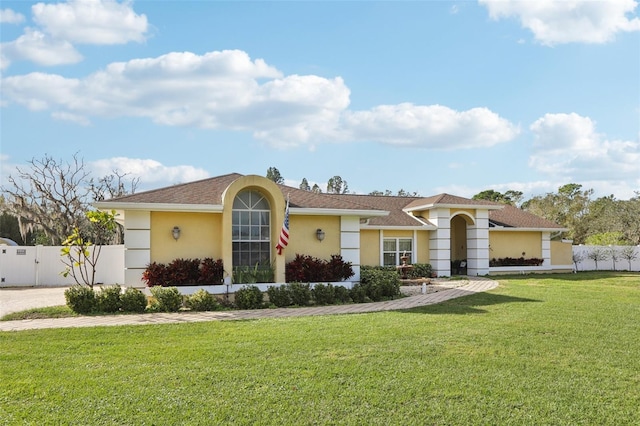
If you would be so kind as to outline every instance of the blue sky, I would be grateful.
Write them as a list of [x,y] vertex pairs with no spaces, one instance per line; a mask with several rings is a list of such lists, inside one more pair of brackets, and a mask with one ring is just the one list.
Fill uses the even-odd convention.
[[47,154],[67,161],[77,151],[97,177],[116,170],[140,177],[142,190],[234,172],[264,175],[269,167],[277,167],[288,184],[296,187],[303,178],[324,188],[328,179],[339,174],[355,193],[401,189],[427,196],[445,192],[467,197],[486,189],[523,191],[527,197],[554,191],[570,181],[594,189],[597,197],[611,194],[625,200],[640,189],[640,18],[638,1],[501,1],[345,2],[95,1],[37,2],[2,0],[1,9],[0,163],[3,184],[16,167]]

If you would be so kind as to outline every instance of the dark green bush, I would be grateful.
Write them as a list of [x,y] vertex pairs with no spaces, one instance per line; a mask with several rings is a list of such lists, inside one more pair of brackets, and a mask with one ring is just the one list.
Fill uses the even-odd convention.
[[189,308],[194,311],[214,311],[219,309],[220,307],[215,296],[214,296],[203,289],[199,289],[190,296],[188,298],[186,303]]
[[350,298],[351,298],[354,303],[365,303],[367,300],[367,294],[365,288],[359,283],[355,283],[349,291]]
[[96,294],[97,304],[97,311],[107,313],[112,313],[119,312],[121,308],[122,304],[121,299],[121,287],[117,284],[115,285],[102,287],[100,291]]
[[306,306],[310,303],[311,299],[311,294],[310,285],[307,283],[292,282],[287,284],[289,288],[291,299],[294,305],[302,306]]
[[339,303],[343,304],[348,303],[351,301],[350,292],[346,287],[339,285],[338,285],[334,287],[335,299],[335,303]]
[[122,310],[125,312],[131,312],[140,313],[144,312],[147,305],[147,299],[144,293],[137,289],[132,287],[128,287],[120,296],[121,301],[122,305]]
[[412,264],[413,268],[408,271],[408,277],[412,279],[421,278],[430,278],[432,274],[433,270],[431,264],[424,264],[416,263]]
[[335,294],[335,288],[331,283],[327,284],[317,283],[311,291],[312,297],[316,305],[328,305],[335,304],[336,299]]
[[182,304],[182,296],[176,287],[166,287],[154,286],[150,290],[155,300],[151,307],[151,311],[168,312],[178,312]]
[[253,285],[251,286],[244,286],[240,289],[235,292],[235,305],[240,309],[258,309],[262,307],[263,301],[263,294],[258,287]]
[[391,299],[400,295],[400,278],[396,271],[375,269],[371,268],[363,268],[361,271],[361,284],[365,291],[367,297],[374,302],[384,300]]
[[79,285],[75,285],[64,291],[67,306],[76,313],[81,314],[87,314],[95,311],[97,305],[97,301],[95,293],[93,289],[87,286]]
[[277,307],[283,307],[290,306],[292,303],[289,286],[285,285],[279,286],[272,286],[268,288],[267,293],[270,302]]

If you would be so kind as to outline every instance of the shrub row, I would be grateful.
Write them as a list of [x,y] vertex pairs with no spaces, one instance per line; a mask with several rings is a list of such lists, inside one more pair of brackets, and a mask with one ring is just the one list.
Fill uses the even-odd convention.
[[490,267],[509,266],[538,266],[543,265],[544,259],[538,258],[531,258],[525,259],[524,257],[516,258],[504,257],[506,258],[494,258],[490,260],[489,265]]
[[184,305],[194,311],[207,311],[220,310],[221,306],[213,295],[201,289],[185,299],[176,287],[163,287],[159,286],[151,287],[152,298],[149,302],[147,298],[140,290],[129,287],[122,293],[120,285],[107,286],[96,292],[88,286],[77,285],[65,290],[66,305],[75,312],[79,314],[129,312],[133,313],[154,312],[178,312]]
[[340,255],[332,255],[330,260],[323,260],[307,255],[296,254],[294,260],[286,264],[285,271],[286,282],[317,282],[342,281],[352,277],[354,273],[350,262],[345,262]]
[[223,283],[224,271],[222,259],[214,260],[210,258],[206,258],[202,260],[198,259],[175,259],[168,264],[153,262],[148,265],[143,273],[143,280],[148,287],[160,286],[164,287],[175,286],[194,285],[198,284],[203,285],[214,285]]
[[64,291],[67,306],[75,312],[79,314],[102,313],[129,312],[139,313],[144,312],[147,305],[147,298],[140,290],[129,287],[123,293],[119,285],[105,286],[100,291],[96,292],[91,288],[87,286],[75,285]]

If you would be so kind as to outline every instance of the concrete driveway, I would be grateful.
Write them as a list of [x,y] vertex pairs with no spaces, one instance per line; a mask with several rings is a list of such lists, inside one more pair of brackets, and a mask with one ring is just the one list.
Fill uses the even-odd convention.
[[65,305],[64,291],[69,287],[40,287],[38,288],[0,288],[0,317],[10,313],[17,312],[33,308],[47,307],[50,306]]

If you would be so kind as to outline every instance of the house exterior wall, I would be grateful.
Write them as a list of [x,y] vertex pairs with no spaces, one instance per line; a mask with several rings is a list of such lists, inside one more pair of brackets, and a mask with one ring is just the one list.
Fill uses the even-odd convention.
[[490,257],[495,259],[508,257],[517,258],[521,257],[528,258],[543,258],[542,247],[542,235],[540,231],[503,231],[491,230],[489,233],[490,253]]
[[551,265],[559,265],[566,266],[566,265],[573,266],[573,255],[572,244],[569,242],[551,241]]
[[380,255],[381,251],[380,240],[380,230],[360,230],[360,261],[362,265],[372,266],[376,266],[380,265]]
[[415,242],[416,246],[415,263],[421,263],[423,264],[430,263],[429,250],[430,231],[415,231]]
[[[151,262],[168,263],[177,258],[191,259],[196,258],[212,258],[216,260],[222,258],[222,214],[207,213],[157,212],[151,212],[151,229],[150,234],[151,242]],[[171,232],[174,226],[178,226],[181,231],[178,241],[174,239]]]
[[[296,254],[309,255],[326,260],[330,259],[331,255],[340,254],[341,244],[341,240],[340,217],[324,216],[290,216],[290,237],[289,244],[284,251],[286,262],[292,261]],[[319,241],[316,236],[317,229],[322,229],[325,233],[325,240]],[[279,231],[281,224],[277,225]]]

